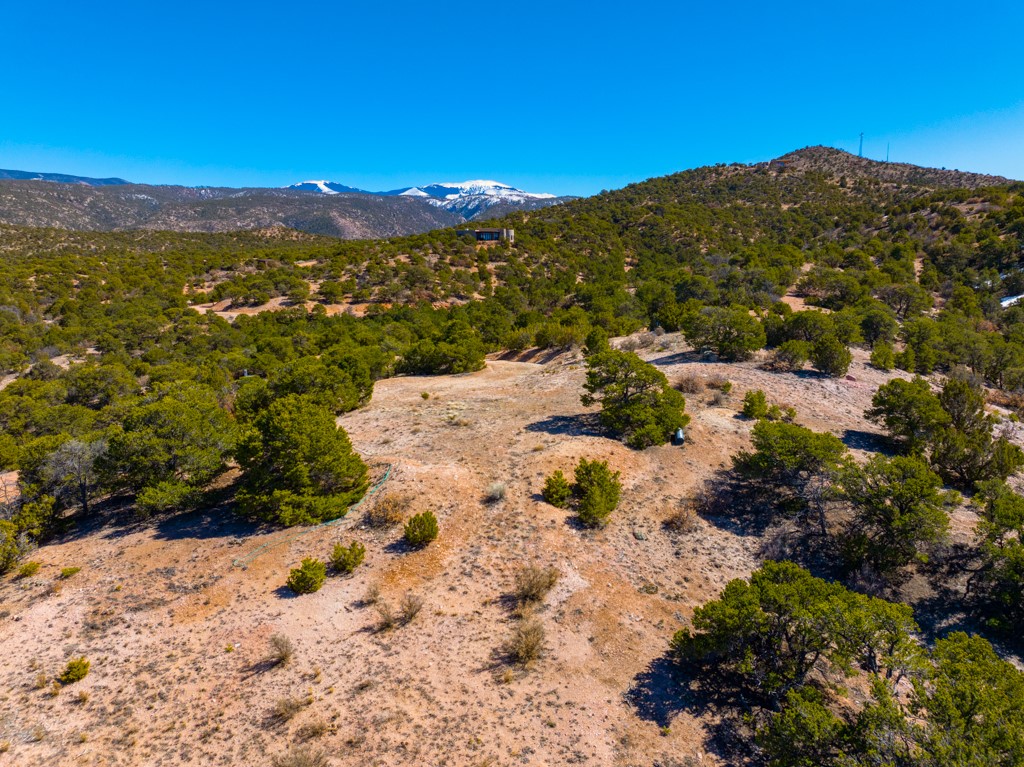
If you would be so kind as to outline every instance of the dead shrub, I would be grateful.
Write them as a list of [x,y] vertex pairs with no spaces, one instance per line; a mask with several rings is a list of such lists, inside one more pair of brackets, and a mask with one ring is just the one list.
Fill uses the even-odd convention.
[[720,392],[727,395],[732,389],[732,383],[722,375],[716,374],[710,376],[704,380],[706,388],[719,391]]
[[542,567],[535,565],[526,565],[515,575],[514,598],[521,604],[537,602],[541,601],[557,582],[560,575],[559,571],[553,567]]
[[653,332],[645,331],[629,337],[625,339],[620,343],[618,348],[623,351],[629,351],[633,352],[651,347],[655,342],[657,337]]
[[986,401],[990,403],[1007,409],[1019,414],[1024,413],[1024,393],[1016,391],[1011,392],[998,389],[994,389],[986,392]]
[[272,717],[276,720],[283,722],[289,721],[293,718],[305,708],[313,703],[312,695],[308,695],[303,697],[286,697],[278,700],[274,705],[272,711]]
[[376,605],[379,620],[378,627],[378,631],[386,631],[395,627],[397,623],[397,618],[390,604],[380,600]]
[[411,505],[412,500],[410,496],[394,493],[388,493],[377,499],[366,512],[365,517],[366,524],[373,528],[382,529],[389,528],[399,524],[403,521]]
[[380,599],[380,585],[376,582],[370,582],[367,587],[364,596],[360,601],[363,606],[369,606],[377,604]]
[[294,646],[291,640],[287,636],[280,634],[276,634],[271,636],[269,640],[270,648],[270,655],[269,659],[272,664],[276,666],[285,666],[290,662],[294,654]]
[[324,751],[305,748],[299,748],[273,758],[272,763],[273,767],[329,767],[329,762],[328,757]]
[[690,533],[696,530],[698,526],[698,516],[691,502],[684,502],[669,508],[669,512],[663,523],[664,527],[670,532],[678,534],[685,534]]
[[330,729],[328,724],[322,720],[318,719],[310,722],[306,723],[299,727],[296,733],[297,737],[301,740],[312,740],[326,735]]
[[675,380],[674,388],[682,393],[693,395],[700,393],[705,389],[705,381],[701,377],[691,374],[684,374]]
[[423,606],[423,602],[422,598],[411,593],[406,593],[401,600],[399,607],[399,616],[403,625],[410,623],[419,613]]
[[522,620],[518,622],[506,647],[506,651],[510,659],[515,663],[525,667],[531,665],[543,655],[546,633],[543,623],[536,617],[532,615],[525,615]]
[[484,495],[484,502],[488,504],[493,504],[501,501],[505,499],[507,492],[507,487],[505,483],[501,482],[493,482],[487,489]]

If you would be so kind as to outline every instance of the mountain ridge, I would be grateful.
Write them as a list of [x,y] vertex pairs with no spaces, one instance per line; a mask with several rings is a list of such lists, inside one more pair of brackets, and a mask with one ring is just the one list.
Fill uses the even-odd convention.
[[[210,233],[285,227],[313,234],[350,239],[376,239],[424,233],[473,221],[507,219],[507,226],[520,226],[533,211],[568,202],[583,211],[605,195],[628,199],[643,181],[590,198],[556,197],[522,191],[503,183],[486,180],[435,183],[417,187],[374,193],[326,181],[309,181],[283,188],[194,187],[136,184],[117,179],[92,179],[63,174],[0,170],[0,224],[88,231],[159,230]],[[678,187],[679,198],[713,207],[727,190],[718,187],[723,178],[750,180],[766,173],[783,180],[811,173],[830,180],[830,188],[850,194],[859,182],[877,187],[877,192],[890,197],[916,196],[935,190],[1007,185],[1014,181],[1001,176],[876,161],[829,147],[811,146],[760,163],[707,166],[659,177],[660,183]],[[852,181],[851,189],[841,188]]]

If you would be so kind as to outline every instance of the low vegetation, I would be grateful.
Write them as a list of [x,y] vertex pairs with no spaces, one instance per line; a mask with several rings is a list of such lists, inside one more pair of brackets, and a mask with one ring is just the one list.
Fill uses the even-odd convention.
[[514,594],[516,600],[521,604],[528,604],[542,601],[546,595],[557,583],[560,573],[558,569],[553,567],[543,567],[536,565],[527,565],[518,571],[515,577]]
[[69,685],[80,681],[86,677],[90,670],[91,663],[84,657],[80,657],[68,661],[63,671],[59,676],[57,680],[62,685]]
[[342,545],[340,542],[335,544],[332,551],[330,559],[330,565],[336,572],[344,574],[350,574],[364,561],[366,552],[365,546],[357,541],[351,541],[347,547]]
[[270,652],[269,659],[272,665],[277,666],[287,666],[291,661],[294,656],[295,651],[293,642],[287,636],[280,634],[275,634],[270,637],[269,642]]
[[403,534],[405,542],[410,546],[416,548],[424,547],[436,539],[439,533],[438,522],[434,513],[428,510],[410,518],[405,525]]
[[552,505],[561,508],[567,507],[571,500],[581,523],[586,527],[595,528],[604,527],[608,522],[611,514],[618,505],[621,492],[620,472],[611,472],[606,461],[580,459],[574,470],[574,482],[570,484],[561,471],[557,470],[546,478],[542,494],[546,501]]
[[289,574],[286,585],[297,595],[308,594],[318,592],[326,580],[327,572],[325,563],[315,558],[304,558],[299,567],[292,569]]

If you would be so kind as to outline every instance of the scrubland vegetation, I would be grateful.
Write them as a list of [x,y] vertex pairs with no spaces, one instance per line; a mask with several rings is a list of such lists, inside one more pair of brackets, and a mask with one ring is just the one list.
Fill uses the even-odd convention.
[[[646,565],[625,544],[647,540],[632,499],[644,491],[667,509],[661,534],[683,541],[705,522],[724,519],[750,537],[764,536],[759,566],[687,606],[678,598],[656,623],[669,664],[662,696],[711,700],[730,736],[715,744],[717,762],[788,765],[1008,765],[1024,763],[1024,677],[1011,662],[1024,624],[1024,499],[1018,492],[1024,457],[1014,422],[1024,410],[1024,308],[999,301],[1023,293],[1024,187],[953,189],[862,176],[850,178],[796,168],[723,166],[678,174],[561,206],[507,217],[518,242],[479,247],[446,231],[374,243],[273,235],[79,234],[5,227],[0,245],[0,468],[12,472],[0,519],[0,567],[12,592],[46,577],[52,594],[90,577],[85,557],[55,567],[37,552],[95,524],[146,526],[192,510],[205,525],[231,514],[269,530],[338,521],[368,493],[374,468],[337,421],[373,404],[374,385],[396,376],[482,376],[487,354],[517,355],[537,348],[581,362],[572,399],[586,409],[535,427],[543,470],[528,478],[491,474],[474,486],[475,510],[499,531],[534,492],[547,503],[528,507],[554,531],[566,520],[578,546],[608,546],[638,570]],[[411,480],[367,504],[360,534],[305,553],[297,567],[274,574],[273,584],[314,600],[359,581],[378,555],[403,557],[410,572],[443,572],[443,558],[478,547],[442,494],[420,498]],[[547,610],[553,595],[585,579],[542,551],[505,585],[504,627],[480,629],[495,651],[490,677],[509,685],[557,663],[564,611]],[[864,418],[885,434],[839,435],[809,427],[798,408],[771,391],[696,375],[670,380],[660,368],[686,359],[809,382],[828,398],[868,359],[882,383],[865,394]],[[627,456],[666,451],[674,432],[716,407],[745,440],[690,498],[656,496],[633,483]],[[399,582],[382,592],[376,581],[360,582],[376,642],[399,641],[444,618],[444,603]],[[392,427],[401,434],[416,408],[444,408],[448,443],[474,428],[473,416],[420,382]],[[36,671],[43,684],[86,686],[111,667],[67,650],[67,668]],[[274,728],[305,716],[314,698],[291,690],[270,713]],[[269,631],[269,667],[295,667],[293,640]],[[924,583],[937,590],[928,625],[903,600]],[[217,301],[267,310],[228,319],[192,308]],[[279,764],[323,763],[322,751],[301,746],[275,758]],[[584,437],[613,447],[554,454],[554,447]],[[670,352],[663,338],[679,332],[687,348]],[[84,622],[100,632],[112,616],[95,613]],[[471,581],[496,566],[492,563],[458,573]],[[675,463],[707,448],[687,443]],[[308,722],[306,733],[327,733],[327,724]],[[934,617],[959,610],[955,627]],[[638,593],[653,597],[659,587],[644,582]]]

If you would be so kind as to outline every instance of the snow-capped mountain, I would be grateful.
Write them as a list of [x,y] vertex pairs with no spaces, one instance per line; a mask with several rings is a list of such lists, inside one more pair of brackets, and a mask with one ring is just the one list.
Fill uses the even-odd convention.
[[285,188],[300,191],[312,192],[330,195],[348,193],[373,194],[367,191],[347,186],[334,182],[326,180],[309,180],[294,184]]
[[481,196],[496,197],[508,200],[541,199],[554,199],[555,195],[547,193],[535,193],[527,192],[497,181],[487,180],[471,180],[459,182],[443,182],[385,192],[380,193],[386,195],[405,195],[426,196],[441,200],[454,200],[461,197],[470,196]]
[[379,192],[368,192],[325,180],[307,181],[292,185],[288,189],[328,195],[347,193],[367,194],[390,197],[414,197],[456,214],[467,220],[478,217],[494,208],[492,215],[501,215],[514,209],[543,207],[562,200],[553,194],[527,192],[498,181],[488,180],[472,180],[457,182],[443,182]]

